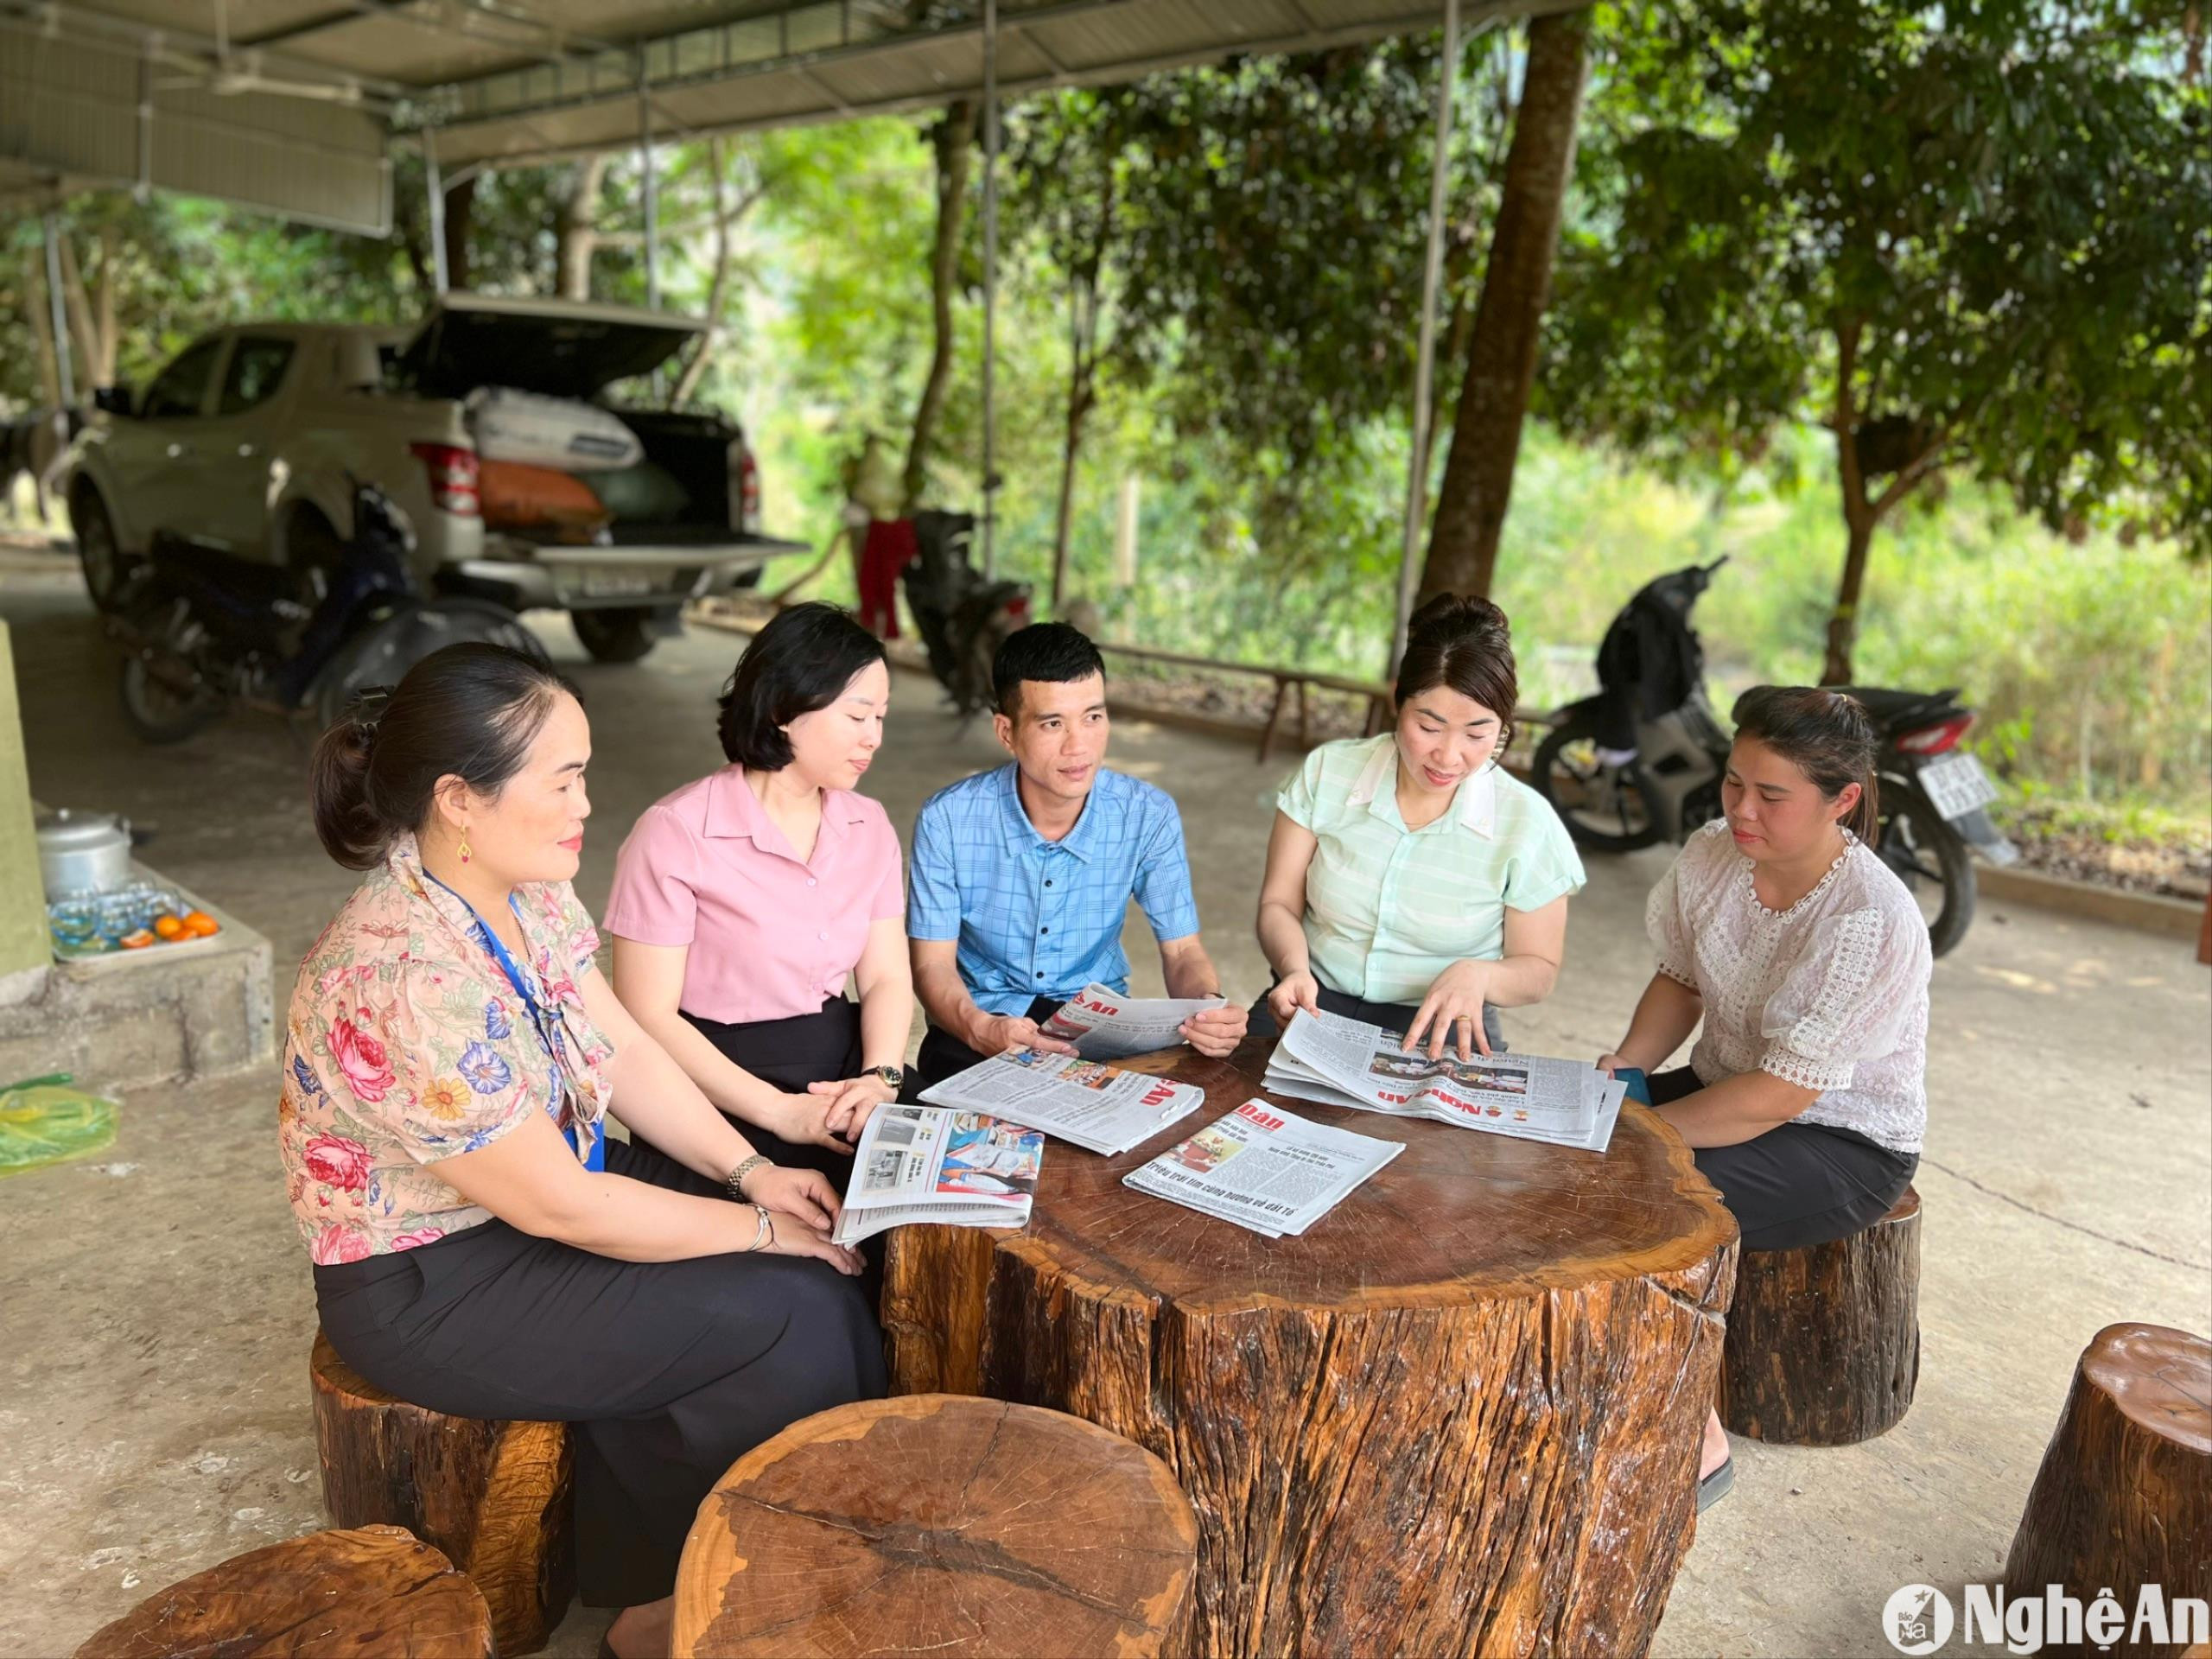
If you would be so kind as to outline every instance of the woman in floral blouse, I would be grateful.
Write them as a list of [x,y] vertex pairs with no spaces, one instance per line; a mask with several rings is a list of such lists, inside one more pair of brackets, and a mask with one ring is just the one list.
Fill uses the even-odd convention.
[[[879,1330],[855,1283],[858,1257],[829,1240],[839,1199],[821,1173],[768,1164],[624,1009],[594,962],[598,935],[572,890],[586,818],[589,728],[572,688],[543,664],[498,646],[468,643],[425,658],[387,697],[365,696],[319,743],[313,765],[316,830],[335,860],[368,874],[302,964],[289,1008],[278,1134],[290,1200],[312,1260],[322,1326],[346,1362],[387,1392],[458,1416],[577,1421],[580,1578],[587,1603],[624,1608],[607,1634],[618,1656],[666,1652],[674,1570],[696,1504],[737,1456],[798,1418],[883,1390]],[[617,1096],[636,1142],[608,1140],[604,1122]]]

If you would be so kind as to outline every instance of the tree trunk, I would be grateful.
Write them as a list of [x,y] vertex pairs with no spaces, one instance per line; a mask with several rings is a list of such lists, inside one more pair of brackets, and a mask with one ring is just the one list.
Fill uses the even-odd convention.
[[474,201],[478,178],[472,175],[446,191],[444,218],[444,242],[448,286],[456,291],[470,289],[469,258]]
[[938,185],[938,222],[931,266],[934,349],[915,414],[902,479],[905,504],[909,512],[918,505],[925,487],[928,456],[949,383],[955,346],[953,302],[977,113],[976,104],[962,99],[949,105],[933,133]]
[[120,253],[112,232],[103,229],[99,238],[101,257],[99,278],[94,302],[94,326],[98,337],[99,354],[96,366],[97,384],[102,387],[114,385],[119,349],[119,334],[117,318],[118,290],[117,270]]
[[25,254],[25,309],[30,323],[37,356],[44,408],[59,409],[62,403],[59,359],[51,326],[51,308],[47,289],[42,251],[35,246]]
[[563,299],[588,302],[591,296],[592,262],[598,241],[596,229],[599,203],[608,157],[597,154],[576,163],[556,213],[556,292]]
[[1095,359],[1092,350],[1096,325],[1096,290],[1078,278],[1071,287],[1071,360],[1069,389],[1058,502],[1050,602],[1057,617],[1064,607],[1071,549],[1073,495],[1084,424],[1092,402]]
[[715,255],[705,310],[706,331],[699,336],[670,397],[670,407],[679,408],[694,394],[707,369],[721,334],[722,312],[727,302],[732,259],[733,216],[728,209],[724,146],[721,138],[709,139],[708,163],[711,179]]
[[1857,628],[1857,616],[1874,525],[1869,521],[1853,515],[1847,518],[1847,552],[1835,608],[1827,625],[1825,656],[1820,680],[1824,686],[1850,684],[1853,676],[1853,654]]
[[1505,165],[1500,209],[1476,316],[1446,471],[1440,488],[1420,592],[1422,597],[1446,591],[1484,596],[1490,588],[1510,498],[1573,156],[1586,65],[1587,11],[1538,17],[1530,23],[1523,92]]
[[94,388],[107,383],[98,377],[102,359],[101,341],[95,325],[73,236],[65,231],[57,240],[67,321],[79,384],[77,388],[79,399],[87,403]]

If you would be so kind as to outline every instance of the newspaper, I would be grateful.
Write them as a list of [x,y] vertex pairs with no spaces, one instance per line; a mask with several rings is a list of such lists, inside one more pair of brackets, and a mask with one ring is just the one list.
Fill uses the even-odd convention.
[[1300,1234],[1402,1150],[1402,1144],[1310,1122],[1255,1097],[1123,1178],[1128,1186],[1274,1237]]
[[1602,1152],[1609,1143],[1626,1085],[1581,1061],[1513,1054],[1459,1058],[1454,1050],[1434,1060],[1422,1049],[1403,1052],[1400,1033],[1325,1013],[1316,1014],[1296,1012],[1267,1065],[1263,1086],[1274,1093],[1402,1116],[1420,1116],[1485,1132]]
[[1016,1228],[1028,1221],[1041,1165],[1042,1135],[986,1116],[930,1107],[890,1105],[872,1113],[855,1149],[854,1173],[832,1239],[850,1244],[895,1226],[918,1223]]
[[1095,982],[1067,1001],[1042,1028],[1046,1034],[1073,1042],[1081,1058],[1109,1061],[1173,1046],[1184,1041],[1179,1027],[1192,1016],[1224,1006],[1223,997],[1183,1000],[1127,998]]
[[1205,1090],[1198,1086],[1109,1066],[1100,1062],[1016,1047],[924,1090],[921,1099],[933,1104],[987,1113],[1036,1129],[1104,1155],[1113,1155],[1140,1143],[1204,1104]]

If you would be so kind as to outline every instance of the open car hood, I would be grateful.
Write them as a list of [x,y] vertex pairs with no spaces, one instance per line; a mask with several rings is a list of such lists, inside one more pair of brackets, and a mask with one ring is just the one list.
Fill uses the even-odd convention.
[[460,398],[485,386],[502,386],[554,397],[586,399],[615,381],[649,372],[707,327],[702,321],[629,307],[552,300],[500,298],[457,292],[442,297],[399,358],[398,376],[426,396]]

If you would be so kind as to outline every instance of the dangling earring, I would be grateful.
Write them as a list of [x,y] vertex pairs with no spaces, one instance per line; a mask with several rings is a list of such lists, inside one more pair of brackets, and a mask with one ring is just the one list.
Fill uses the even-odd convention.
[[464,864],[469,862],[472,857],[472,851],[467,838],[467,833],[464,829],[458,848],[459,857]]

